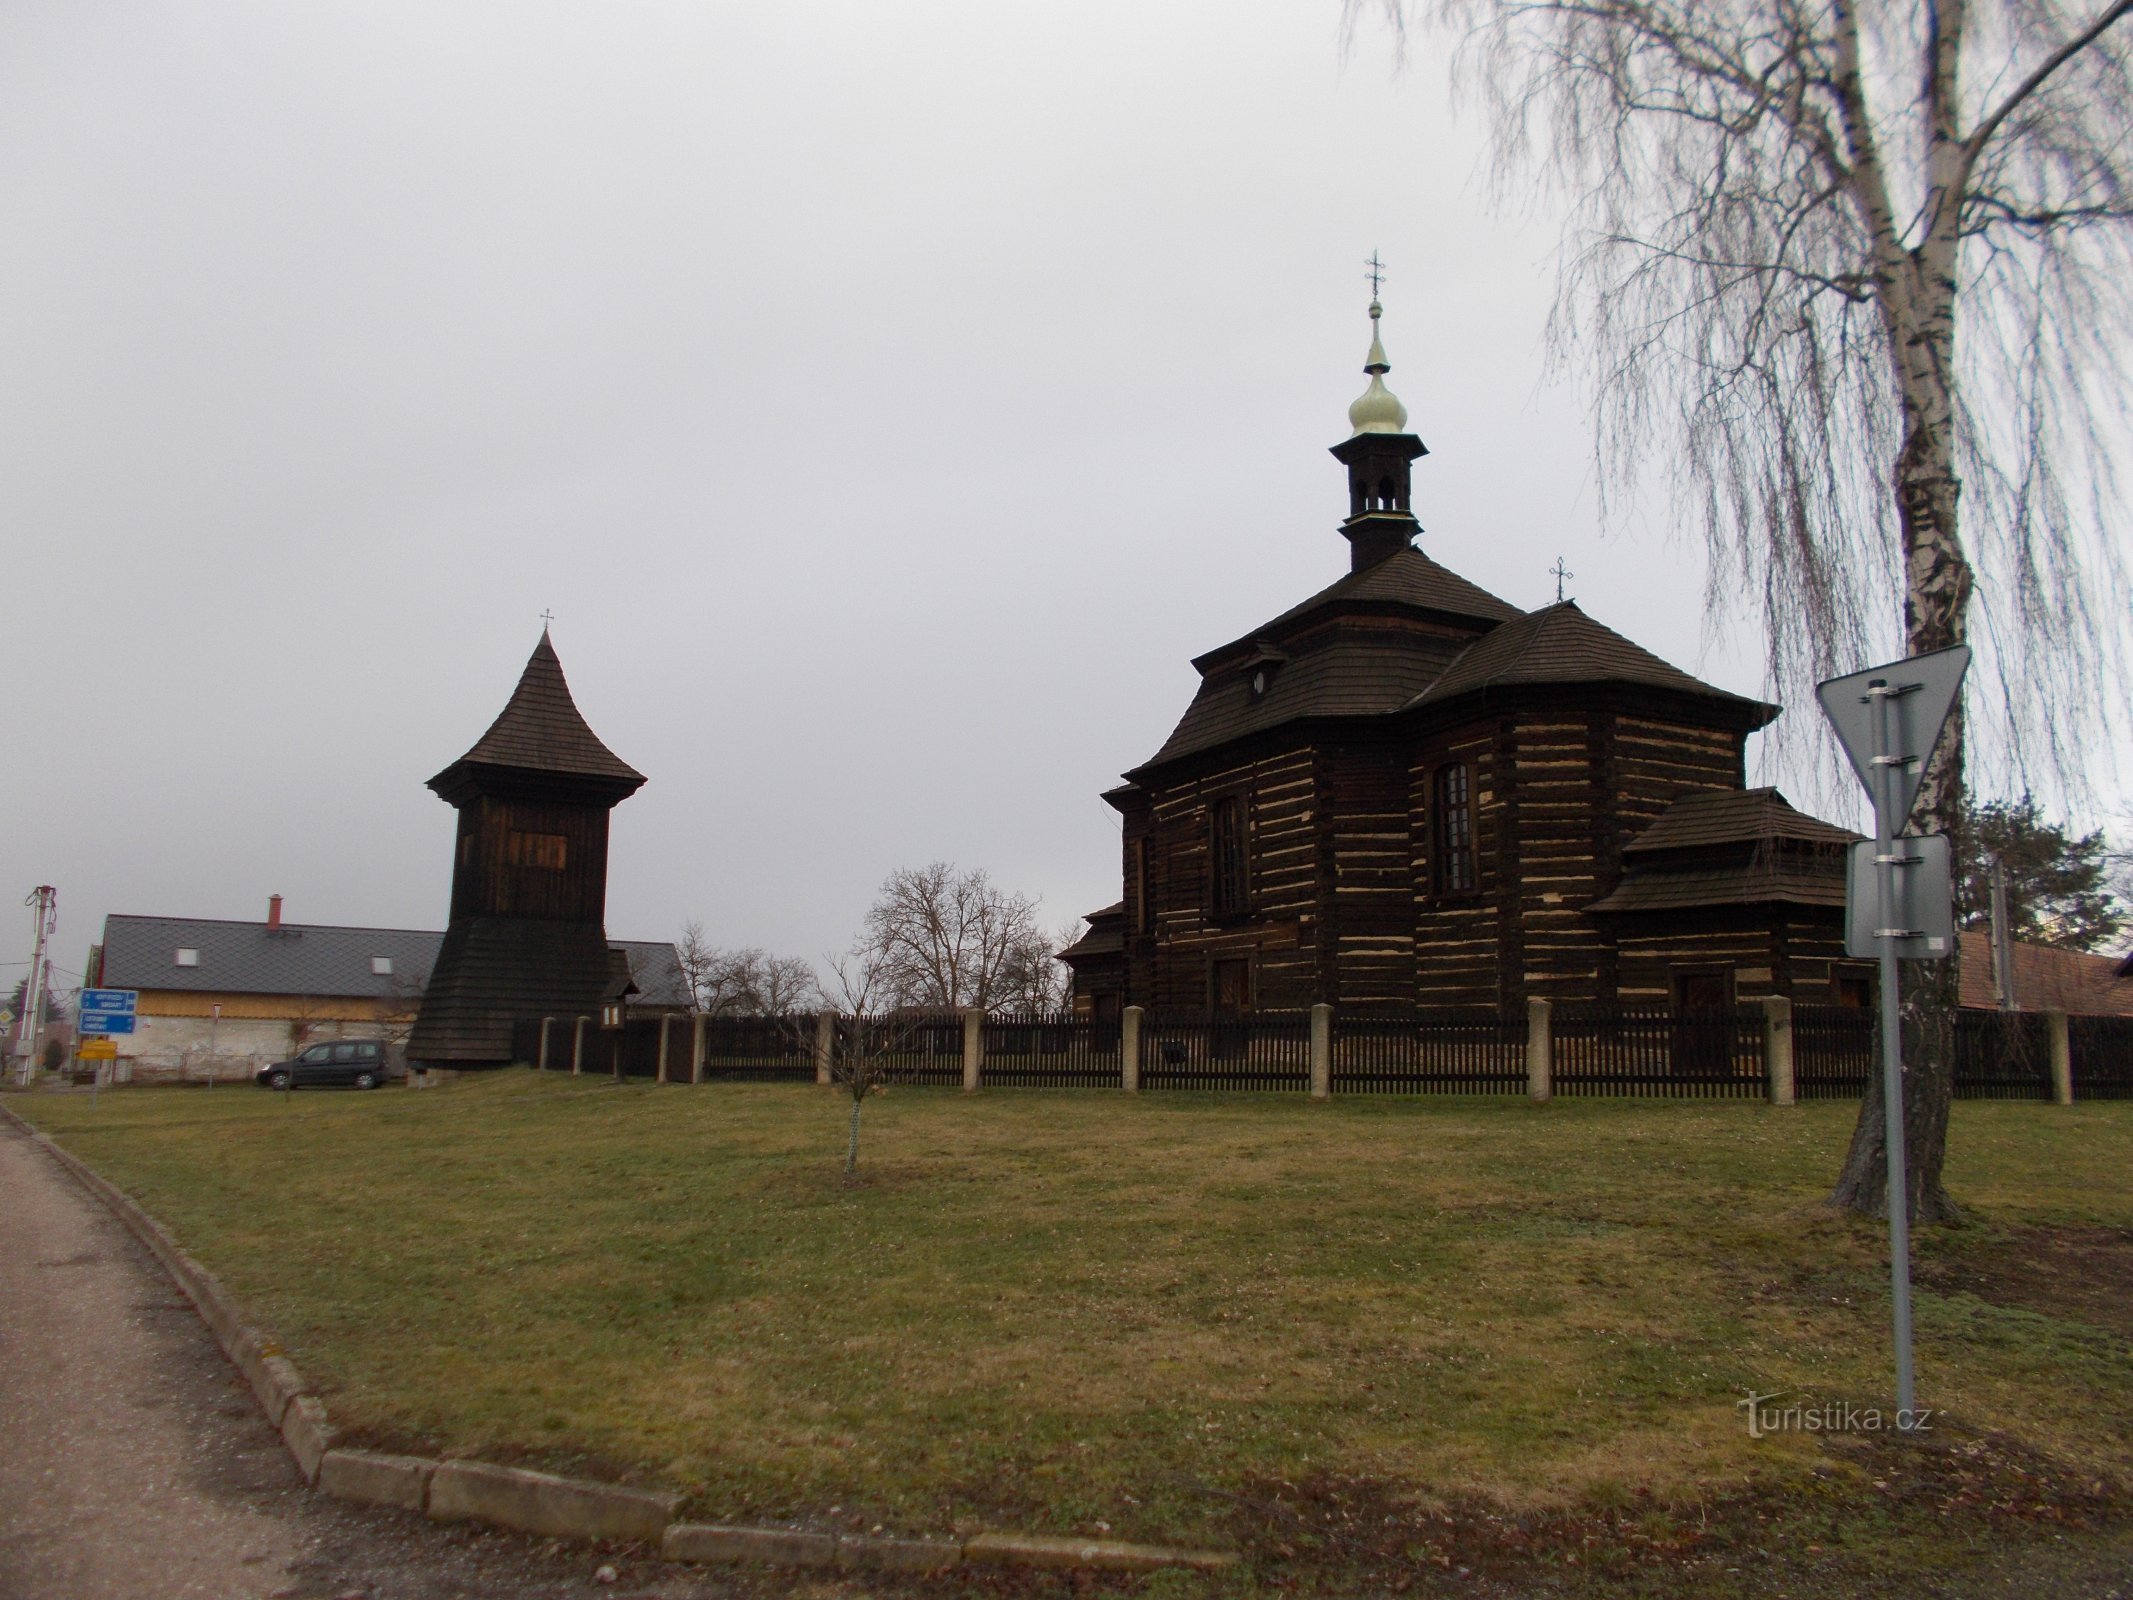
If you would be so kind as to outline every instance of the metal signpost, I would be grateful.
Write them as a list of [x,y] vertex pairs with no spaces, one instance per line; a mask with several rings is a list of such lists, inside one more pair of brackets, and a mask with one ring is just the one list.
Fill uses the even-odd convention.
[[1940,834],[1899,838],[1971,658],[1967,647],[1958,646],[1826,681],[1816,695],[1872,801],[1875,813],[1875,841],[1853,846],[1847,889],[1847,951],[1878,956],[1894,1333],[1899,1430],[1916,1427],[1910,1296],[1908,1191],[1898,994],[1898,959],[1944,959],[1955,949],[1948,840]]

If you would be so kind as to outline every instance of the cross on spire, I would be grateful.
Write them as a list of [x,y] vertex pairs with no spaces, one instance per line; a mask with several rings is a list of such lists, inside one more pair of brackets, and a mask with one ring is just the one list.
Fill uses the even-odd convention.
[[1562,557],[1559,556],[1556,563],[1548,571],[1556,577],[1557,597],[1558,604],[1564,600],[1564,581],[1575,576],[1574,572],[1568,569]]
[[1367,276],[1371,285],[1373,300],[1377,300],[1385,272],[1376,250],[1365,264],[1369,269]]
[[547,631],[549,626],[554,619],[554,613],[550,610],[545,608],[540,615],[544,623],[544,632]]

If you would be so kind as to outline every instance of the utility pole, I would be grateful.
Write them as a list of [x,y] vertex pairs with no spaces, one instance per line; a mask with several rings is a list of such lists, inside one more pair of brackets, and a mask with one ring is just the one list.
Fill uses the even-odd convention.
[[1996,854],[1992,863],[1990,907],[1991,921],[1991,946],[1993,955],[1996,995],[2000,1009],[2007,1013],[2018,1009],[2015,989],[2005,860]]
[[33,950],[13,1050],[19,1061],[19,1080],[25,1087],[30,1080],[36,1043],[46,1024],[45,1005],[48,974],[47,940],[56,930],[56,887],[44,885],[36,887],[23,903],[33,909],[35,921]]

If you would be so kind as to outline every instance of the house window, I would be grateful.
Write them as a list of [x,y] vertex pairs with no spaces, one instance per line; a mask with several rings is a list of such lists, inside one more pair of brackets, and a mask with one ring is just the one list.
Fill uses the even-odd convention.
[[175,951],[175,965],[184,968],[197,968],[200,963],[200,953],[197,948],[181,947]]
[[1231,915],[1244,912],[1247,900],[1247,876],[1242,804],[1237,796],[1228,796],[1217,800],[1210,807],[1210,841],[1212,909],[1216,915]]
[[1154,931],[1155,919],[1151,894],[1148,841],[1144,838],[1134,840],[1131,847],[1134,905],[1134,925],[1137,932],[1144,934]]
[[1864,972],[1835,970],[1830,979],[1833,1003],[1842,1007],[1863,1010],[1871,1009],[1873,1005],[1873,979]]
[[564,870],[567,857],[567,841],[563,835],[514,831],[509,832],[506,843],[506,860],[509,865],[555,871]]
[[391,957],[375,956],[371,958],[371,969],[374,975],[388,976],[393,974],[393,963]]
[[1465,763],[1452,763],[1438,769],[1435,780],[1435,887],[1441,895],[1471,893],[1475,887],[1472,810],[1469,771]]
[[1219,1015],[1241,1015],[1251,1010],[1250,961],[1244,958],[1214,960],[1211,971],[1211,1008]]

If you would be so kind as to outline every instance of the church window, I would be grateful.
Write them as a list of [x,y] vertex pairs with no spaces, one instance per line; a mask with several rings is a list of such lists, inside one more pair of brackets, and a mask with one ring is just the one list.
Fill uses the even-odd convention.
[[506,843],[506,864],[515,867],[528,867],[553,871],[564,870],[567,859],[567,841],[564,835],[526,832],[513,830],[508,835]]
[[1237,796],[1227,796],[1214,801],[1210,808],[1211,908],[1216,915],[1231,915],[1244,912],[1247,900],[1247,874],[1242,804]]
[[1439,768],[1435,782],[1435,885],[1438,893],[1446,895],[1472,892],[1476,886],[1469,768],[1463,763],[1452,763]]

